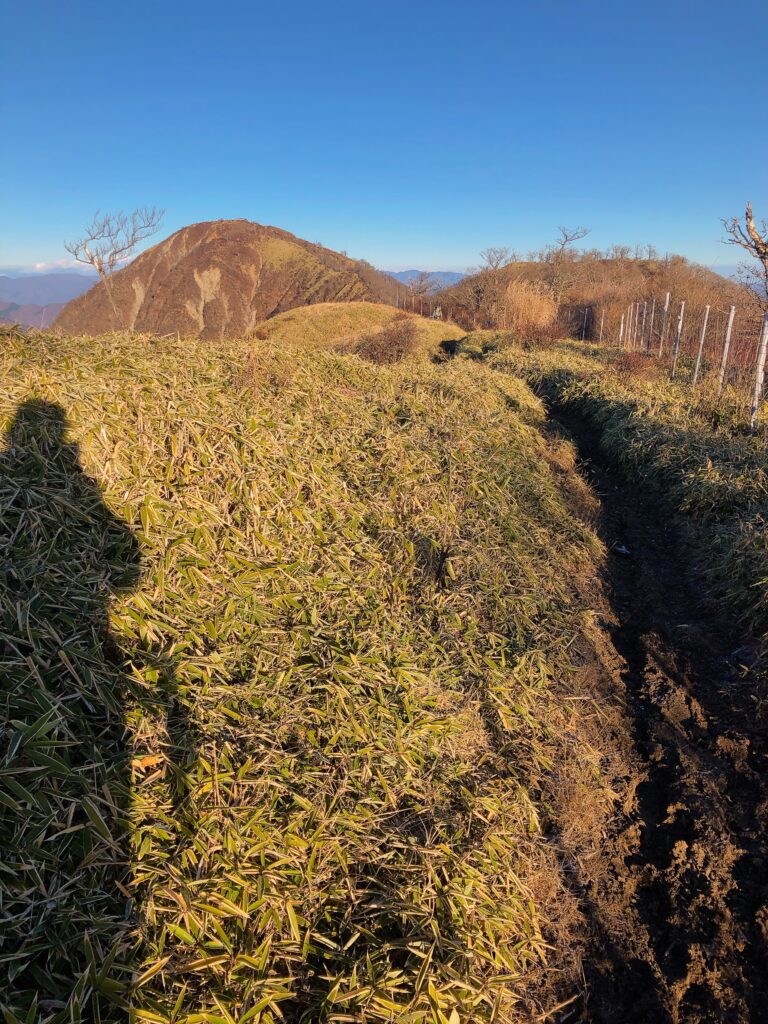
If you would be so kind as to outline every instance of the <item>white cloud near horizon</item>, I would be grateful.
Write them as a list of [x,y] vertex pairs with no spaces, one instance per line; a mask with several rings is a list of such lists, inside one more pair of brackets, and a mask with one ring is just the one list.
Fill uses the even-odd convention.
[[94,276],[95,272],[74,260],[70,259],[61,259],[52,261],[23,265],[0,265],[0,274],[29,275],[62,272],[73,272],[88,276]]

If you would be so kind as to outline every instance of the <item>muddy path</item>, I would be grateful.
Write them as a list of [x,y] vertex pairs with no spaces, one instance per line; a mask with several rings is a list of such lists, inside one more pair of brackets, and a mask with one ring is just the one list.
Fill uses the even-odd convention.
[[623,808],[614,819],[597,858],[578,881],[592,936],[585,966],[586,996],[564,1019],[592,1024],[684,1024],[768,1022],[768,717],[760,703],[752,649],[703,586],[696,563],[702,554],[660,500],[643,494],[604,459],[590,426],[560,411],[553,412],[553,425],[576,443],[584,473],[602,503],[598,530],[609,551],[601,587],[608,601],[598,614],[608,647],[602,658],[626,704],[626,725],[634,768]]

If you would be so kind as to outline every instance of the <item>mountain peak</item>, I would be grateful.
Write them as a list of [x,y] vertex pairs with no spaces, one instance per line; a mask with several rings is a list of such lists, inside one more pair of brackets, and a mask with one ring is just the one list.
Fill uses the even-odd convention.
[[123,328],[158,334],[174,333],[209,338],[247,335],[259,322],[293,307],[328,301],[364,301],[395,302],[403,287],[364,261],[355,260],[279,228],[239,219],[200,222],[181,229],[140,255],[112,278],[112,292],[120,315],[118,323],[103,283],[68,304],[55,322],[57,327],[72,333],[97,333]]

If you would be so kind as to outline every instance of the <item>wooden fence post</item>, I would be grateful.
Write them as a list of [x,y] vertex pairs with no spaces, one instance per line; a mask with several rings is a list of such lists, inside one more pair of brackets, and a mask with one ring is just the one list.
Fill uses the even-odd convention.
[[659,350],[659,359],[663,354],[663,349],[669,309],[671,293],[668,291],[666,295],[663,313],[662,323],[660,335]]
[[645,333],[647,313],[647,301],[644,301],[643,305],[642,324],[640,332],[640,347],[642,350],[645,346]]
[[735,305],[731,305],[726,330],[718,381],[717,398],[719,400],[721,396],[725,380],[729,354],[731,336],[736,309]]
[[655,307],[656,301],[654,296],[652,302],[652,306],[650,319],[649,330],[647,345],[647,354],[651,355],[652,349],[653,327],[655,312]]
[[622,313],[620,327],[618,343],[619,347],[621,347],[623,342],[624,329],[625,321],[625,315],[626,314]]
[[705,305],[704,318],[702,326],[699,345],[692,381],[692,385],[695,386],[697,382],[700,370],[705,339],[710,309],[710,305]]
[[671,375],[673,379],[675,376],[682,336],[684,319],[685,305],[685,299],[681,303],[674,348],[673,363]]
[[768,310],[763,317],[758,352],[755,385],[752,404],[750,424],[750,429],[753,434],[756,429],[758,410],[763,398],[765,378],[765,365],[768,352]]
[[601,312],[601,317],[599,335],[599,342],[602,343],[603,334],[604,318],[604,311],[605,313],[604,306]]

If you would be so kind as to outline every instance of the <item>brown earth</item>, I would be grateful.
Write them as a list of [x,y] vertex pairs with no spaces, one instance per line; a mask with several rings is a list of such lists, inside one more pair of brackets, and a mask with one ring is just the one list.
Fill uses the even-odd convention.
[[623,785],[623,803],[595,854],[577,865],[575,882],[588,924],[584,997],[564,1011],[559,1020],[587,1024],[748,1024],[768,1020],[768,703],[753,648],[703,586],[696,544],[689,525],[673,518],[660,499],[640,493],[604,460],[593,431],[571,417],[555,421],[577,442],[585,471],[602,503],[598,528],[609,550],[603,578],[595,591],[596,642],[606,696],[624,706],[624,723],[615,739],[631,768]]
[[257,324],[276,314],[298,306],[331,301],[369,301],[394,303],[407,289],[363,261],[357,261],[274,227],[263,226],[243,219],[196,223],[179,231],[142,254],[112,277],[112,288],[119,315],[116,319],[103,283],[69,302],[53,325],[72,334],[92,334],[119,329],[207,338],[247,336]]

